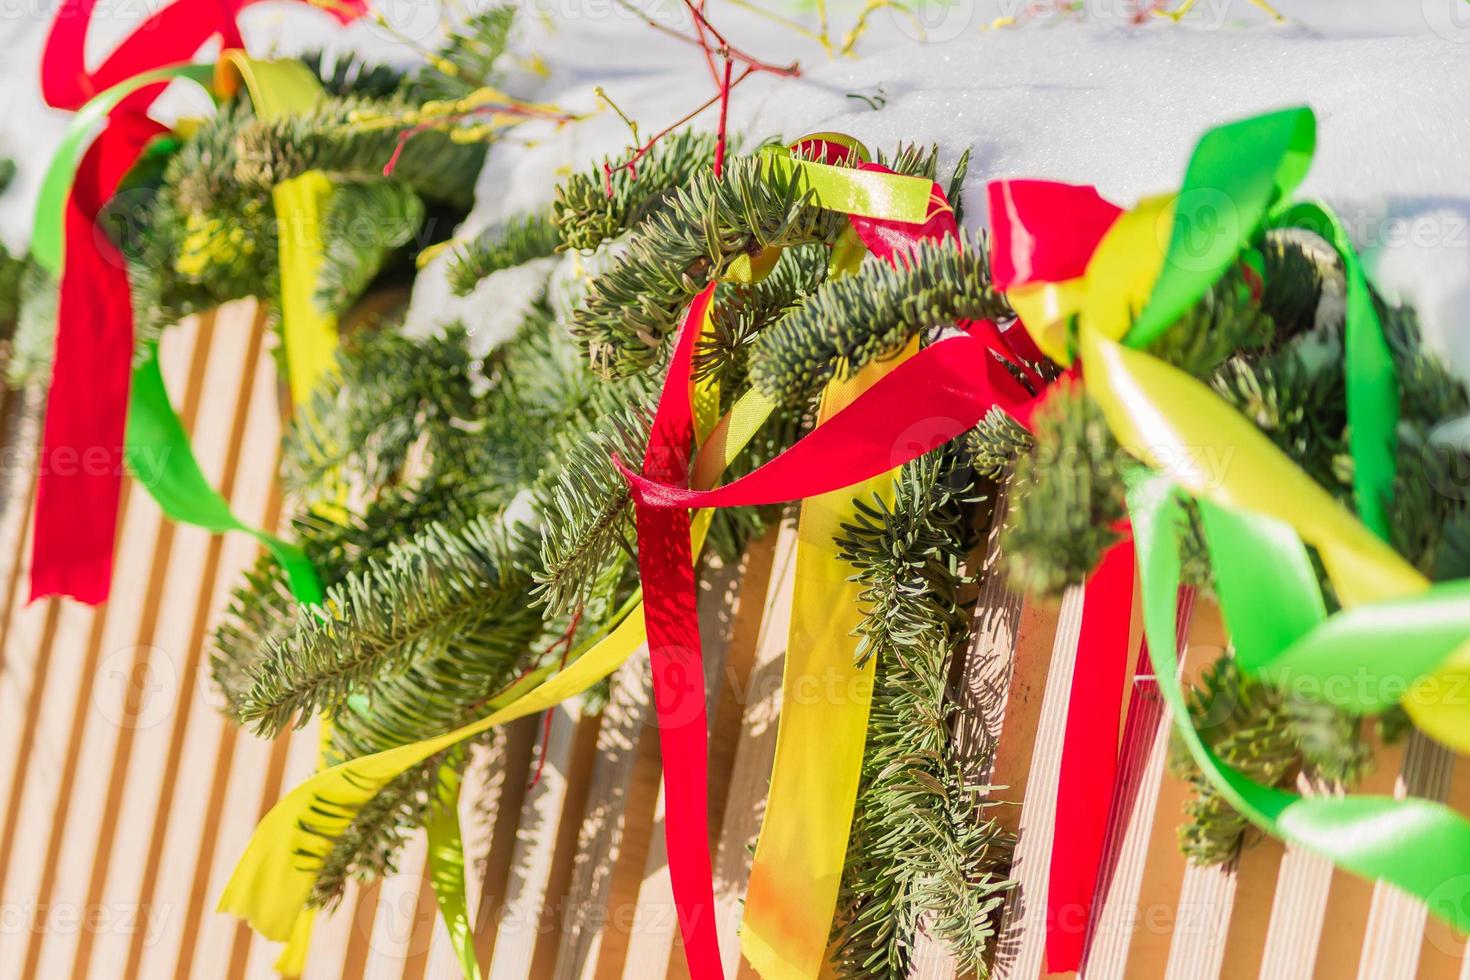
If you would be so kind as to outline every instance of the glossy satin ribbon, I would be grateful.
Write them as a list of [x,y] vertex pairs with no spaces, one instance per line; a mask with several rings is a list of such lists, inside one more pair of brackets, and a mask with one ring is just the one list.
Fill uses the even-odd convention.
[[[1145,625],[1156,674],[1187,746],[1206,777],[1236,809],[1267,832],[1326,857],[1348,870],[1401,887],[1462,931],[1470,927],[1470,822],[1447,806],[1429,800],[1360,796],[1306,798],[1254,782],[1222,762],[1195,733],[1175,677],[1173,606],[1179,578],[1180,492],[1197,498],[1225,619],[1241,670],[1358,713],[1375,713],[1400,702],[1425,732],[1458,750],[1470,749],[1470,715],[1462,697],[1470,678],[1470,582],[1430,583],[1382,541],[1393,478],[1393,423],[1397,416],[1397,382],[1365,280],[1340,224],[1323,207],[1284,201],[1310,160],[1313,121],[1309,110],[1290,110],[1221,127],[1202,139],[1174,208],[1173,234],[1155,282],[1140,274],[1145,313],[1126,331],[1113,331],[1109,317],[1079,317],[1078,349],[1087,386],[1123,447],[1159,472],[1136,471],[1129,477],[1129,508],[1140,557]],[[1200,381],[1128,345],[1149,342],[1198,297],[1263,227],[1305,227],[1322,235],[1342,256],[1349,292],[1344,356],[1359,522],[1258,431]],[[1226,200],[1228,243],[1202,255],[1191,234],[1217,217]],[[1305,544],[1316,550],[1345,609],[1329,618]],[[1185,214],[1188,200],[1222,185],[1236,190],[1213,200],[1213,218]],[[1211,466],[1211,455],[1227,459],[1226,467]]]
[[[57,13],[42,58],[42,91],[50,106],[81,111],[42,187],[32,247],[40,264],[60,278],[56,348],[38,472],[30,598],[66,594],[93,605],[106,599],[110,586],[119,489],[125,455],[125,424],[133,352],[132,315],[124,257],[96,226],[97,216],[150,141],[166,131],[145,115],[171,79],[182,77],[204,82],[197,67],[165,67],[188,60],[208,39],[218,36],[226,49],[241,45],[234,15],[251,0],[180,0],[152,14],[93,72],[86,68],[85,47],[96,0],[68,0]],[[336,13],[346,20],[358,4],[348,4]]]
[[[966,323],[963,336],[935,344],[897,366],[887,365],[867,392],[841,411],[824,413],[820,425],[798,445],[748,477],[709,493],[692,493],[627,472],[640,500],[658,506],[727,506],[830,495],[851,507],[851,486],[901,464],[970,429],[992,407],[1002,407],[1024,423],[1038,400],[1017,383],[1007,367],[1041,356],[1024,332],[1002,333],[991,323]],[[742,948],[766,977],[813,976],[825,952],[851,814],[843,766],[834,771],[792,765],[790,782],[773,780],[761,845],[771,837],[773,859],[753,871],[742,930]],[[1105,825],[1126,665],[1133,578],[1131,551],[1123,546],[1088,584],[1072,711],[1068,721],[1059,795],[1074,805],[1059,809],[1055,838],[1062,841],[1051,868],[1055,887],[1048,896],[1063,908],[1089,908],[1101,851],[1101,827]],[[956,236],[953,214],[939,187],[931,184],[928,212],[921,223],[854,215],[852,225],[864,245],[884,260],[896,261],[920,240]],[[1013,258],[1028,261],[1024,275],[1079,276],[1106,226],[1067,255],[1051,247],[1034,257],[1016,242]],[[1080,955],[1083,931],[1053,928],[1054,961]],[[1109,222],[1121,212],[1103,201],[1095,210]],[[827,621],[842,619],[841,605],[824,611]],[[819,650],[806,656],[827,664],[831,650]],[[842,711],[829,711],[829,723],[841,725]],[[841,754],[846,743],[825,741]],[[918,425],[924,429],[922,440],[912,438]],[[1012,280],[1024,273],[1009,267]]]

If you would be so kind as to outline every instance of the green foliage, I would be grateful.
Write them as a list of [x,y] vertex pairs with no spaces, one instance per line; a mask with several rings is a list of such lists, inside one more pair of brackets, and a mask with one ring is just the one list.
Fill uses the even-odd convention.
[[315,302],[322,310],[333,313],[344,313],[377,276],[395,250],[411,244],[425,222],[425,209],[422,201],[411,189],[397,181],[381,181],[367,184],[344,184],[329,199],[322,221],[323,264],[318,276]]
[[404,71],[395,67],[368,61],[360,54],[352,50],[330,52],[318,50],[303,53],[299,59],[318,79],[328,95],[338,97],[350,94],[370,98],[386,98],[400,89],[407,77]]
[[632,167],[612,169],[618,161],[603,161],[612,172],[608,174],[599,166],[574,175],[558,186],[552,209],[552,221],[559,233],[563,246],[570,249],[591,250],[633,228],[664,203],[674,189],[683,186],[693,174],[711,166],[716,141],[714,134],[682,129],[660,141]]
[[484,279],[493,273],[519,265],[530,260],[554,254],[560,242],[558,230],[545,214],[528,214],[512,220],[502,226],[490,229],[456,250],[451,259],[448,275],[452,289],[458,295],[468,295]]
[[360,686],[377,676],[405,670],[443,658],[473,658],[498,663],[519,638],[535,634],[542,620],[523,600],[532,582],[513,559],[518,533],[482,516],[455,530],[433,525],[383,558],[370,557],[363,570],[350,573],[328,592],[322,614],[299,616],[289,634],[268,646],[241,704],[241,717],[263,735],[273,735],[319,711],[335,712]]
[[17,317],[5,365],[5,384],[17,390],[32,384],[48,383],[53,357],[59,287],[55,279],[33,260],[28,260],[23,270],[19,284]]
[[1055,385],[1034,418],[1034,446],[1016,460],[1011,486],[1014,490],[1001,544],[1013,586],[1028,595],[1058,595],[1066,586],[1080,583],[1119,536],[1114,527],[1126,514],[1119,466],[1123,456],[1096,402],[1078,385],[1062,382]]
[[610,562],[634,555],[634,534],[631,495],[626,481],[610,462],[614,453],[631,465],[641,461],[652,415],[640,407],[631,407],[609,416],[590,432],[566,446],[562,471],[539,492],[537,509],[544,517],[540,570],[537,574],[536,598],[554,612],[568,614],[588,598],[592,590],[605,580]]
[[826,279],[828,250],[819,244],[785,249],[775,267],[767,276],[755,283],[725,285],[711,314],[711,329],[697,341],[694,356],[694,375],[696,379],[716,378],[726,385],[738,385],[748,377],[752,355],[758,351],[754,341],[769,327],[797,308]]
[[[1187,696],[1191,720],[1207,745],[1227,764],[1254,780],[1271,786],[1283,783],[1291,776],[1299,760],[1281,695],[1273,688],[1241,674],[1232,658],[1225,657],[1203,671],[1199,682],[1190,689]],[[1251,824],[1224,800],[1193,764],[1180,742],[1175,742],[1170,761],[1177,775],[1188,779],[1196,795],[1186,807],[1186,821],[1178,830],[1181,849],[1192,861],[1208,865],[1224,863],[1235,857]]]
[[840,216],[816,207],[799,171],[777,167],[768,159],[758,155],[730,159],[721,178],[701,169],[671,195],[667,206],[653,213],[630,237],[612,267],[589,285],[582,305],[575,311],[572,328],[595,367],[610,377],[623,377],[647,368],[657,360],[664,340],[675,330],[685,307],[708,283],[725,275],[736,258],[755,255],[764,249],[830,241],[841,226]]
[[969,508],[976,495],[966,470],[942,450],[903,466],[891,505],[879,497],[859,501],[855,524],[845,525],[838,543],[863,587],[859,659],[877,658],[877,673],[857,806],[836,920],[834,964],[840,977],[907,978],[910,974],[913,943],[920,923],[948,946],[963,969],[985,972],[985,952],[995,933],[999,908],[1011,883],[1006,877],[1014,839],[985,813],[990,787],[967,783],[951,749],[951,705],[946,698],[952,658],[967,634],[968,619],[960,599],[968,554],[975,541]]
[[458,24],[425,65],[414,73],[404,86],[404,96],[414,103],[456,100],[496,81],[496,65],[506,49],[517,10],[513,4],[506,4],[473,14],[462,25]]
[[[1232,657],[1226,655],[1205,669],[1187,694],[1191,721],[1207,744],[1226,763],[1258,782],[1274,786],[1289,785],[1299,771],[1320,780],[1351,783],[1361,778],[1371,763],[1370,748],[1361,737],[1361,721],[1326,704],[1283,692],[1241,673]],[[1171,750],[1171,769],[1190,782],[1195,795],[1186,808],[1186,820],[1178,832],[1182,851],[1195,862],[1210,865],[1233,860],[1254,828],[1229,805],[1199,771],[1181,742],[1176,739]]]
[[849,377],[867,364],[894,356],[910,342],[957,320],[1008,318],[1013,315],[1003,296],[992,287],[984,241],[957,246],[953,241],[924,242],[900,265],[868,262],[854,275],[833,279],[814,291],[801,305],[754,341],[751,372],[755,385],[773,399],[789,404],[804,403],[835,377]]
[[309,404],[295,414],[283,439],[282,478],[285,486],[307,504],[338,499],[344,490],[368,493],[399,481],[416,447],[430,453],[460,439],[459,422],[479,417],[475,366],[467,350],[468,338],[463,326],[455,325],[440,335],[422,339],[408,338],[393,329],[350,336],[337,356],[338,372],[317,388]]
[[[415,127],[406,120],[418,106],[403,99],[379,100],[350,96],[328,100],[306,114],[273,120],[255,120],[238,127],[233,148],[235,153],[234,178],[245,190],[261,192],[310,171],[321,171],[338,182],[380,181],[400,144],[400,136]],[[474,186],[485,157],[485,144],[460,142],[445,128],[432,128],[416,132],[407,138],[391,174],[423,198],[466,209],[472,204]]]

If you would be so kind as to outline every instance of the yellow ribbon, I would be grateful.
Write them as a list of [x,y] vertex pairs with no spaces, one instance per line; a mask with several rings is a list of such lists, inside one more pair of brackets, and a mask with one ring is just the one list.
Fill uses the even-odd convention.
[[[337,345],[337,319],[320,311],[313,297],[325,254],[320,225],[326,201],[333,191],[329,179],[321,172],[309,172],[279,184],[271,190],[277,218],[283,336],[292,401],[299,406],[307,403],[319,379],[332,368]],[[216,88],[224,95],[234,94],[242,81],[249,92],[257,115],[266,121],[307,113],[325,97],[320,85],[307,68],[297,61],[258,61],[237,50],[224,52],[217,67]]]
[[[486,717],[440,736],[341,763],[300,784],[276,804],[256,828],[221,897],[218,910],[246,920],[261,936],[281,942],[290,940],[307,908],[319,868],[301,856],[319,853],[323,840],[332,840],[346,830],[356,812],[395,777],[437,753],[498,726],[549,709],[613,673],[643,644],[646,635],[642,607],[638,602],[616,627],[585,650],[574,655],[565,669],[551,676],[550,666],[533,673],[491,704],[494,710]],[[754,435],[771,410],[771,404],[755,394],[741,398],[701,447],[693,468],[695,486],[707,489]],[[714,512],[702,511],[695,515],[691,535],[694,554],[699,554]],[[335,804],[328,813],[316,808],[318,797]]]
[[[1099,244],[1082,277],[1062,283],[1029,285],[1009,293],[1029,332],[1046,354],[1066,364],[1072,355],[1069,323],[1074,319],[1087,390],[1100,403],[1114,436],[1127,452],[1168,475],[1192,494],[1238,510],[1270,516],[1288,525],[1317,551],[1344,607],[1413,595],[1429,589],[1429,581],[1319,486],[1254,426],[1200,381],[1159,359],[1119,343],[1150,296],[1165,257],[1159,229],[1172,226],[1174,196],[1151,197],[1120,217]],[[1419,680],[1402,704],[1421,730],[1458,751],[1470,751],[1470,714],[1442,695],[1470,685],[1470,647],[1467,643],[1436,672]]]
[[[852,580],[853,567],[840,557],[836,541],[843,525],[856,520],[855,498],[892,500],[896,469],[859,485],[804,500],[800,514],[791,620],[783,676],[783,696],[769,796],[754,859],[741,930],[741,951],[764,980],[805,980],[817,976],[825,957],[845,858],[859,782],[877,658],[856,666],[856,630],[862,620],[861,585]],[[902,356],[869,365],[851,378],[831,382],[823,392],[817,425],[827,421],[918,349],[916,342]]]

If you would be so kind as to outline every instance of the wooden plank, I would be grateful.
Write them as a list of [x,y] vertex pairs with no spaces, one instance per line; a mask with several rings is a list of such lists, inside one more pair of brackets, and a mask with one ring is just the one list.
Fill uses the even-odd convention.
[[607,919],[606,897],[619,854],[627,796],[634,766],[645,735],[656,739],[658,731],[649,729],[652,695],[649,657],[646,645],[621,666],[612,679],[609,701],[602,714],[590,786],[588,808],[579,828],[559,952],[553,976],[558,980],[574,980],[588,975],[596,962],[595,949]]
[[[1381,880],[1375,884],[1358,973],[1359,980],[1412,980],[1417,974],[1427,912],[1423,903]],[[1416,730],[1408,736],[1404,759],[1394,794],[1398,798],[1413,796],[1439,801],[1445,800],[1449,793],[1453,756],[1450,751]]]
[[488,971],[491,980],[522,980],[531,975],[542,930],[556,931],[556,908],[566,883],[557,881],[558,833],[565,812],[576,810],[577,780],[586,772],[596,743],[598,719],[581,717],[581,698],[574,698],[549,711],[550,724],[533,768],[545,760],[536,785],[527,791],[521,811],[515,851],[511,862],[512,876],[498,923],[498,933]]
[[[1294,980],[1312,975],[1322,934],[1333,869],[1331,861],[1297,847],[1286,846],[1280,865],[1277,883],[1263,942],[1260,980]],[[1328,792],[1328,787],[1308,787],[1304,779],[1298,786],[1304,792]]]
[[[127,500],[120,512],[116,567],[109,600],[94,612],[68,600],[58,606],[65,625],[56,651],[84,669],[66,672],[66,683],[72,692],[71,710],[60,716],[69,731],[49,731],[38,743],[65,749],[66,765],[57,757],[50,766],[54,789],[35,799],[36,830],[22,830],[23,840],[47,841],[46,847],[30,847],[23,852],[37,874],[22,884],[8,883],[7,892],[34,896],[38,906],[81,923],[67,930],[46,930],[33,937],[21,975],[83,978],[87,974],[91,947],[99,932],[133,924],[128,910],[104,908],[101,894],[116,828],[117,808],[136,724],[153,710],[170,710],[164,701],[150,697],[147,658],[172,536],[156,506],[127,481]],[[198,405],[206,348],[198,344],[201,324],[191,323],[160,351],[160,364],[174,391],[181,392],[181,417],[190,422]]]
[[[1368,880],[1340,869],[1333,869],[1324,916],[1324,941],[1320,943],[1313,974],[1318,980],[1335,980],[1356,975],[1362,956],[1363,944],[1374,899],[1374,884]],[[1396,790],[1407,746],[1406,740],[1390,746],[1375,745],[1374,767],[1352,791],[1356,794],[1390,795]]]
[[[757,650],[780,529],[772,526],[762,538],[749,544],[740,569],[739,588],[730,610],[730,623],[724,658],[716,671],[715,657],[707,661],[707,705],[711,723],[709,784],[711,788],[710,817],[712,852],[717,846],[723,821],[727,787],[740,739],[743,694],[748,685]],[[665,804],[661,774],[655,770],[657,793],[653,810],[649,814],[649,837],[645,859],[637,882],[636,899],[620,972],[624,980],[659,980],[666,975],[677,932],[677,921],[668,871],[663,826]],[[612,963],[599,964],[604,976],[619,976]]]
[[[197,706],[202,712],[199,663],[205,635],[193,635],[198,608],[214,597],[207,564],[217,538],[201,528],[175,524],[158,597],[157,619],[139,634],[139,646],[147,646],[147,660],[141,667],[147,701],[132,722],[133,741],[120,778],[125,780],[116,801],[115,840],[127,840],[131,846],[108,847],[100,900],[106,908],[135,909],[138,921],[149,928],[99,933],[92,949],[92,962],[124,964],[124,976],[132,972],[143,947],[156,942],[172,904],[141,899],[147,879],[157,876],[156,862],[173,813],[161,796],[176,777],[179,740]],[[258,326],[249,305],[225,308],[215,313],[200,390],[184,394],[199,401],[191,429],[202,434],[193,447],[210,486],[221,487],[239,444],[250,410],[249,389],[262,348],[263,323]],[[268,468],[257,458],[257,468]]]
[[[136,896],[139,907],[158,905],[167,908],[158,931],[147,944],[135,941],[128,953],[127,975],[168,976],[177,963],[188,930],[195,865],[203,840],[215,831],[209,808],[216,759],[231,723],[220,714],[221,698],[209,677],[207,663],[212,643],[211,632],[234,586],[260,549],[250,536],[235,534],[210,537],[201,568],[199,594],[193,604],[185,648],[189,653],[179,688],[193,693],[181,701],[170,731],[170,742],[161,764],[164,777],[159,787],[144,876]],[[248,358],[239,383],[239,408],[229,443],[231,455],[218,485],[235,512],[245,522],[265,527],[274,522],[269,507],[275,469],[259,461],[276,459],[278,427],[269,420],[276,413],[274,370],[267,353],[257,348],[253,361]],[[263,312],[251,328],[263,339],[265,324]]]
[[[316,770],[320,743],[320,721],[314,718],[304,728],[280,737],[274,742],[270,770],[256,808],[256,824],[282,796],[311,775]],[[231,979],[274,980],[277,975],[274,967],[283,949],[282,944],[268,940],[253,931],[241,920],[234,921],[234,933],[231,949]],[[364,940],[376,941],[376,930],[365,934]],[[219,892],[211,896],[211,904],[217,900]]]
[[[979,584],[969,643],[954,694],[956,709],[953,752],[967,786],[989,786],[994,771],[995,753],[1005,720],[1008,690],[1014,673],[1017,638],[1023,604],[1021,596],[1010,589],[998,544],[1008,509],[1006,483],[998,486],[985,540],[979,551]],[[922,928],[915,937],[909,980],[948,980],[956,975],[959,966],[945,945]]]
[[[751,851],[763,818],[775,746],[780,704],[781,677],[790,623],[797,533],[794,507],[783,516],[775,549],[775,558],[763,608],[755,655],[741,699],[741,739],[737,746],[726,791],[720,837],[713,864],[717,933],[726,976],[736,976],[740,961],[738,930],[753,857]],[[675,953],[671,958],[682,963],[682,955]]]
[[1063,737],[1082,618],[1083,587],[1071,585],[1063,596],[1050,658],[1020,815],[1012,873],[1017,885],[1005,907],[996,947],[995,974],[1001,980],[1028,980],[1041,974],[1044,959],[1046,898]]
[[[1430,915],[1426,923],[1424,939],[1420,954],[1420,980],[1458,980],[1466,970],[1470,970],[1470,958],[1467,954],[1466,937],[1437,915]],[[1451,770],[1449,792],[1446,803],[1457,812],[1464,813],[1470,810],[1470,766],[1456,761]]]
[[382,879],[369,946],[369,954],[363,980],[401,980],[417,941],[427,944],[427,937],[419,934],[419,898],[428,879],[426,868],[427,850],[426,835],[421,831],[414,834],[403,848],[398,858],[400,871]]
[[[1141,879],[1137,886],[1136,910],[1131,923],[1131,939],[1127,946],[1123,977],[1162,977],[1166,971],[1175,923],[1179,915],[1178,904],[1188,865],[1178,846],[1177,832],[1184,808],[1194,793],[1189,783],[1171,773],[1160,758],[1158,795],[1153,804],[1153,816],[1144,853]],[[1181,683],[1192,683],[1203,667],[1215,661],[1224,651],[1217,641],[1220,634],[1218,610],[1213,603],[1195,601],[1182,659]]]
[[[1089,938],[1079,976],[1092,980],[1124,980],[1129,948],[1139,920],[1139,896],[1153,832],[1156,802],[1167,761],[1172,715],[1162,698],[1147,650],[1141,649],[1135,668],[1120,750],[1117,788],[1111,805]],[[1194,601],[1191,594],[1181,598],[1176,621],[1181,666],[1188,644]]]
[[[562,939],[554,976],[560,980],[589,980],[596,975],[620,975],[629,933],[636,918],[636,883],[647,856],[659,784],[658,730],[652,712],[651,675],[646,652],[642,652],[615,674],[611,700],[604,711],[587,811],[580,829]],[[727,567],[714,556],[703,561],[699,577],[698,615],[700,620],[707,706],[722,670],[731,632],[740,565]]]
[[[1190,865],[1186,870],[1177,901],[1166,972],[1167,980],[1211,980],[1222,975],[1231,936],[1246,935],[1245,944],[1258,950],[1266,921],[1260,917],[1268,907],[1282,852],[1280,843],[1252,836],[1243,852],[1228,864],[1209,866]],[[1229,643],[1217,605],[1204,603],[1190,630],[1190,641],[1198,668],[1220,657]],[[1255,904],[1245,903],[1252,921],[1238,925],[1233,921],[1240,891],[1244,889],[1256,899]],[[1255,975],[1260,961],[1251,964],[1249,951],[1236,951],[1239,963],[1231,976]]]

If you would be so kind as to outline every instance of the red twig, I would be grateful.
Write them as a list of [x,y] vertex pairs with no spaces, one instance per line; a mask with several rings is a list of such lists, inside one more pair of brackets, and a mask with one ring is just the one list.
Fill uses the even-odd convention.
[[731,76],[733,61],[727,56],[724,62],[724,71],[719,94],[720,110],[713,167],[717,179],[721,177],[727,144],[727,117],[732,86]]
[[615,166],[606,162],[602,164],[605,178],[605,190],[609,197],[613,195],[612,182],[612,175],[623,170],[628,170],[636,176],[636,167],[640,160],[650,152],[654,145],[673,131],[691,120],[705,110],[728,97],[728,89],[734,88],[757,70],[747,67],[742,74],[730,82],[726,91],[713,97],[657,133],[642,145],[636,148],[627,160]]
[[[650,27],[680,41],[700,48],[718,88],[717,94],[634,149],[627,160],[615,166],[608,162],[603,164],[606,194],[613,196],[612,176],[618,172],[627,169],[636,181],[638,163],[659,141],[718,101],[720,109],[713,169],[717,177],[721,175],[728,145],[727,132],[728,111],[731,90],[755,72],[761,71],[792,78],[800,74],[799,63],[781,67],[758,59],[733,46],[705,15],[705,0],[681,0],[694,21],[696,36],[692,36],[652,19],[626,0],[614,0],[622,7],[641,19]],[[734,61],[740,61],[745,67],[739,76],[732,79]],[[724,61],[723,74],[717,73],[714,63],[715,56]],[[717,45],[711,45],[710,38],[714,39]]]
[[[563,636],[544,653],[549,653],[561,647],[562,653],[558,667],[558,672],[565,668],[566,662],[571,650],[572,643],[582,615],[580,607],[572,618]],[[541,780],[546,762],[552,716],[550,709],[544,713],[543,728],[540,741],[539,761],[527,791],[533,789]]]
[[423,133],[445,124],[459,122],[485,113],[497,113],[520,116],[529,119],[543,119],[563,123],[574,121],[577,117],[564,113],[558,113],[527,106],[503,104],[487,104],[466,112],[443,117],[405,129],[400,131],[394,151],[382,171],[384,178],[391,177],[409,140]]

